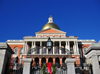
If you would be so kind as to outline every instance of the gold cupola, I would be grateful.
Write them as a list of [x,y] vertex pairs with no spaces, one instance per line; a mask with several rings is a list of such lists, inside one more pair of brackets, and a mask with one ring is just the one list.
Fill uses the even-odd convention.
[[50,14],[50,17],[48,19],[48,23],[44,25],[41,31],[42,31],[49,28],[54,28],[60,30],[60,29],[57,24],[56,25],[53,21],[53,18]]

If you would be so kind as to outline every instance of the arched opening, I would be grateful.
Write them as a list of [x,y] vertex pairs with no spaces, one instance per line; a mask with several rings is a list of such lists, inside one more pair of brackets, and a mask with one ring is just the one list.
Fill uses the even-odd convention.
[[42,67],[46,62],[46,58],[42,58]]
[[48,61],[49,62],[53,63],[53,59],[50,57]]
[[65,63],[66,58],[64,57],[62,60],[62,64]]
[[18,51],[18,48],[15,48],[14,50],[14,54],[17,55]]
[[23,54],[23,48],[21,48],[21,50],[20,54]]
[[39,66],[39,58],[37,57],[35,58],[36,66]]
[[60,63],[59,58],[56,58],[55,61],[55,67],[60,67]]

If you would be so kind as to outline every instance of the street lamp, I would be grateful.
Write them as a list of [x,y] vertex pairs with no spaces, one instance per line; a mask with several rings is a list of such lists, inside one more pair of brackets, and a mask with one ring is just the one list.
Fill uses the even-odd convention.
[[47,41],[47,47],[49,51],[51,50],[53,46],[53,42],[51,41],[50,36]]

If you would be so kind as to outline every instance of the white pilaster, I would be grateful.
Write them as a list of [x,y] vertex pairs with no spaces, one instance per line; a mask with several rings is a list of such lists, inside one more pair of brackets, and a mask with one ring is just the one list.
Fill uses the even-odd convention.
[[61,55],[61,41],[59,41],[59,45],[60,49],[59,50]]

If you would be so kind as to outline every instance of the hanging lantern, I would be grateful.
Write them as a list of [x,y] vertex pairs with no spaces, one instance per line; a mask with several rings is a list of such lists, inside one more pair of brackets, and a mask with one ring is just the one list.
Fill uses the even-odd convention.
[[47,47],[49,51],[51,50],[53,46],[53,42],[51,40],[49,36],[47,43]]

